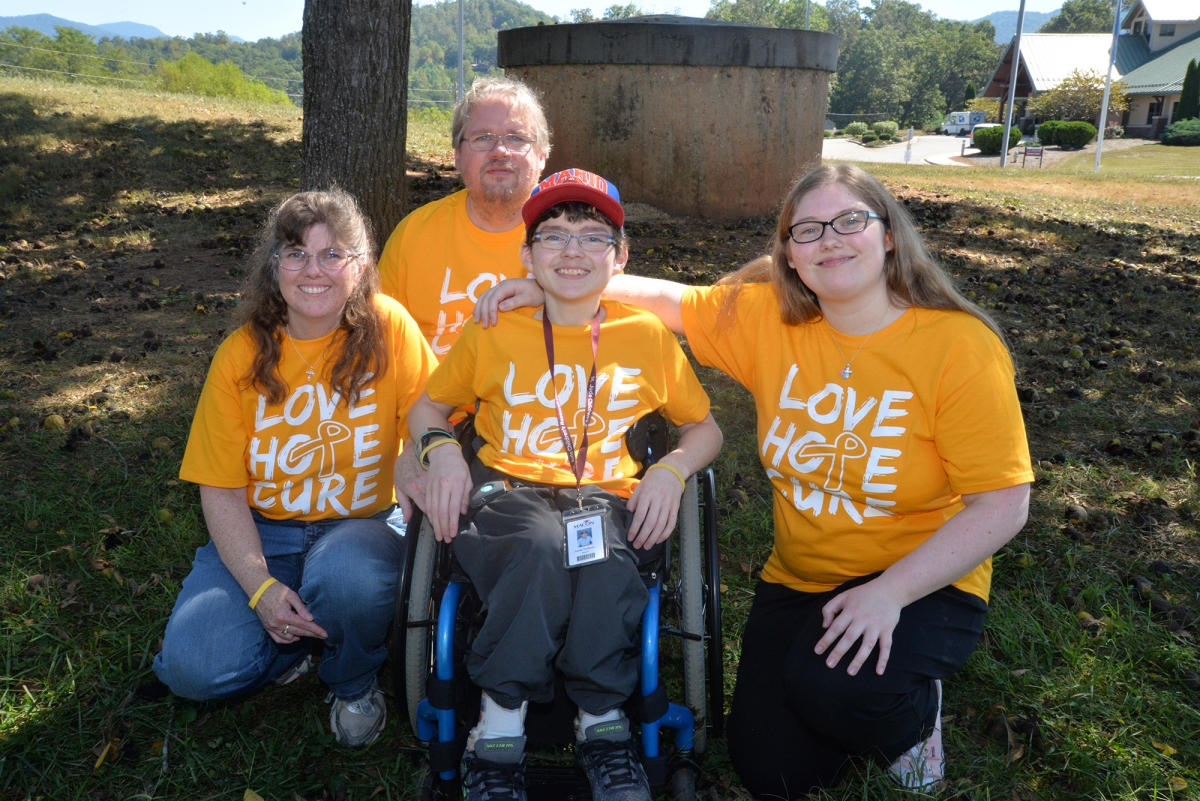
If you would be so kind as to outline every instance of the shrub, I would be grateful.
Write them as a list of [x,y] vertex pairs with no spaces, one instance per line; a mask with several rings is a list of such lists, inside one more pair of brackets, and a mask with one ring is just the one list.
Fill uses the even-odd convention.
[[1192,118],[1185,120],[1178,121],[1167,127],[1162,136],[1162,142],[1167,145],[1184,146],[1200,146],[1200,119]]
[[974,146],[978,148],[983,155],[998,155],[1000,152],[1004,130],[1003,126],[975,129],[973,136]]
[[838,129],[834,131],[834,137],[842,137],[846,135],[845,129]]
[[864,144],[877,141],[880,139],[876,134],[872,133],[865,133],[861,135],[861,140]]
[[218,97],[227,97],[258,102],[287,104],[291,102],[286,93],[269,87],[260,81],[246,77],[236,65],[229,61],[215,64],[193,52],[187,54],[177,61],[163,61],[158,64],[159,78],[164,89],[171,92],[190,93]]
[[1054,145],[1058,144],[1057,137],[1057,132],[1064,123],[1058,120],[1049,120],[1040,124],[1036,131],[1037,139],[1044,145]]
[[878,132],[877,136],[880,141],[885,142],[889,142],[893,140],[893,133],[883,132]]
[[1097,133],[1097,129],[1088,122],[1077,121],[1063,123],[1056,133],[1057,144],[1063,148],[1081,148],[1093,140]]
[[1109,123],[1105,129],[1105,138],[1120,138],[1124,136],[1124,129],[1119,123]]
[[845,127],[845,132],[847,136],[861,136],[869,131],[867,124],[863,122],[852,122]]
[[881,121],[873,124],[872,129],[876,134],[882,134],[886,133],[893,136],[895,135],[899,127],[898,123],[891,121]]
[[829,139],[827,138],[832,138],[834,132],[830,129],[824,129],[823,134],[824,138]]

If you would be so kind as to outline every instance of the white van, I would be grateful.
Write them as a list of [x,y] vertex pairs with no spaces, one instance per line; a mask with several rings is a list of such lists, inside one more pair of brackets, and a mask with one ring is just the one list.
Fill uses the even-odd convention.
[[977,125],[986,122],[986,114],[982,111],[960,112],[952,112],[948,121],[942,124],[941,133],[948,135],[959,135],[968,134]]

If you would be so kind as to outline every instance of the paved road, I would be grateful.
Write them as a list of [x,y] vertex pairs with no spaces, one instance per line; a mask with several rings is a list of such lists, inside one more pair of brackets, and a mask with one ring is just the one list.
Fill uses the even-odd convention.
[[[904,163],[906,147],[906,143],[899,143],[880,148],[867,148],[845,139],[825,139],[823,143],[823,158],[828,160],[861,161]],[[948,157],[960,155],[966,137],[930,135],[913,137],[911,164],[927,164],[927,159],[938,164],[955,165]],[[968,147],[967,153],[978,152]]]

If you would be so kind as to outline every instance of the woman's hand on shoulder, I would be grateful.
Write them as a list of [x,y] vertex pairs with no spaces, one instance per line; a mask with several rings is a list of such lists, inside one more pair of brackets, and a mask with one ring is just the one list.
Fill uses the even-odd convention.
[[649,548],[667,539],[674,529],[683,490],[677,477],[669,469],[648,470],[635,488],[627,505],[633,517],[627,537],[633,548]]
[[499,312],[525,307],[538,307],[544,304],[544,292],[537,282],[530,278],[506,279],[485,292],[476,303],[473,314],[474,321],[485,329],[497,324]]
[[327,638],[327,632],[315,622],[314,618],[296,592],[280,581],[267,588],[260,598],[254,610],[267,633],[277,643],[284,645],[295,643],[300,637]]
[[856,675],[877,645],[879,650],[875,673],[883,675],[890,655],[893,632],[899,620],[903,605],[890,589],[887,582],[878,578],[838,594],[822,608],[823,626],[827,631],[815,647],[815,653],[823,654],[833,645],[826,659],[828,668],[836,668],[843,657],[861,640],[858,650],[847,668],[848,675]]
[[431,450],[427,457],[429,466],[425,484],[425,506],[424,511],[432,526],[437,540],[448,543],[452,541],[458,532],[459,517],[466,514],[473,485],[469,468],[460,449],[451,444]]

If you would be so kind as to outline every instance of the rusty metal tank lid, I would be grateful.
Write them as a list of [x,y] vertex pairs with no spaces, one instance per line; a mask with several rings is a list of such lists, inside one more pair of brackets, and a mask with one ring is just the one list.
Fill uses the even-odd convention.
[[653,15],[626,19],[573,24],[543,25],[499,31],[498,39],[498,63],[501,68],[556,65],[615,64],[778,68],[807,69],[834,72],[837,65],[838,37],[824,32],[772,28],[675,15]]

